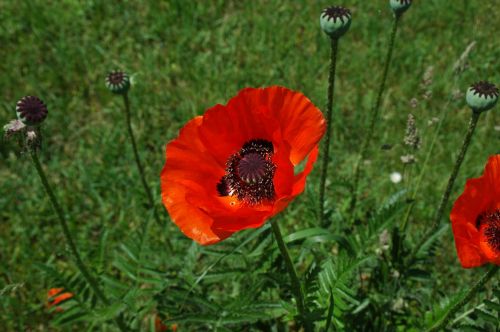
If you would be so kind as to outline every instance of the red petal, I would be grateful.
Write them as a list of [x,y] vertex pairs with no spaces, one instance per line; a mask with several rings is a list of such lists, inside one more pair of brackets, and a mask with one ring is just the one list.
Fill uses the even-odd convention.
[[484,175],[485,179],[487,182],[487,186],[492,196],[497,200],[495,201],[500,202],[500,155],[492,155],[489,159],[485,168]]
[[307,158],[307,162],[304,170],[300,173],[294,176],[294,180],[292,188],[292,192],[287,196],[283,197],[276,202],[274,208],[273,215],[274,215],[282,211],[293,199],[304,191],[305,186],[307,177],[312,170],[313,166],[317,159],[318,155],[318,146],[316,146],[311,152]]
[[274,131],[279,128],[283,138],[291,147],[291,154],[290,159],[294,165],[299,164],[320,140],[326,129],[326,123],[321,112],[314,106],[310,100],[301,93],[282,87],[275,86],[267,88],[247,88],[240,91],[238,95],[230,100],[226,106],[218,105],[208,110],[204,116],[203,125],[200,130],[203,140],[208,147],[217,147],[216,155],[219,161],[225,161],[227,157],[240,149],[243,143],[251,139],[259,138],[271,140]]
[[51,288],[48,292],[48,296],[49,298],[54,296],[63,291],[63,288]]
[[231,234],[221,232],[215,232],[210,228],[214,220],[208,215],[186,200],[187,193],[194,192],[205,194],[214,194],[210,191],[216,192],[214,186],[224,173],[224,171],[206,150],[198,135],[198,128],[203,120],[200,116],[190,121],[181,131],[178,138],[169,143],[166,150],[166,162],[161,174],[162,200],[170,215],[173,222],[189,237],[202,244],[208,244],[217,242]]
[[298,165],[310,152],[318,143],[324,134],[326,129],[326,122],[320,110],[306,97],[302,93],[293,91],[282,87],[271,87],[263,91],[263,99],[266,100],[281,125],[282,135],[291,147],[291,160],[294,165]]
[[56,305],[60,303],[73,297],[73,294],[68,292],[61,294],[54,298],[53,303],[52,301],[51,305]]

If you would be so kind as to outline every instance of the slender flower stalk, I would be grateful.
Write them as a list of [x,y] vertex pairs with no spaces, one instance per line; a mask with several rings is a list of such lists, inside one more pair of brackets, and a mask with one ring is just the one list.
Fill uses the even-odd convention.
[[126,120],[126,124],[133,151],[135,160],[143,186],[150,204],[154,212],[154,216],[159,225],[161,223],[159,217],[155,208],[154,201],[151,190],[146,180],[145,175],[144,169],[139,155],[135,138],[131,124],[131,119],[130,104],[128,96],[128,93],[123,94],[123,98],[125,110]]
[[354,169],[353,183],[351,189],[351,196],[350,209],[351,215],[354,215],[354,211],[357,203],[357,193],[360,176],[362,162],[366,158],[374,133],[374,132],[379,115],[379,111],[385,87],[392,58],[398,26],[401,18],[401,14],[395,14],[394,17],[385,63],[382,78],[380,83],[376,100],[371,112],[371,116],[369,128],[364,140],[360,154]]
[[420,248],[430,236],[436,232],[439,227],[444,212],[447,205],[457,176],[469,146],[481,113],[477,112],[472,112],[471,120],[460,151],[455,162],[453,169],[448,181],[447,186],[443,194],[431,227],[420,240],[414,248],[410,256],[410,262],[414,259]]
[[337,58],[338,46],[338,38],[331,38],[331,56],[330,61],[329,80],[327,102],[327,130],[326,137],[325,141],[323,145],[322,168],[320,187],[320,220],[324,227],[325,225],[324,216],[324,212],[325,190],[328,166],[330,146],[331,136],[332,119],[333,103],[333,97],[335,82],[336,62]]
[[[153,211],[154,217],[158,225],[161,225],[161,221],[156,208],[153,197],[152,192],[146,180],[145,175],[144,169],[139,155],[135,138],[131,124],[131,117],[130,104],[128,96],[128,91],[123,94],[124,105],[126,117],[126,123],[128,132],[132,146],[136,163],[144,190],[146,193],[150,206]],[[166,243],[170,250],[172,250],[171,242],[167,239]],[[147,223],[142,231],[147,232]]]
[[[37,152],[41,145],[42,138],[39,127],[46,118],[48,114],[47,107],[43,101],[37,97],[33,96],[25,96],[16,104],[16,112],[19,120],[12,121],[4,127],[6,137],[10,138],[15,135],[22,135],[23,144],[30,155],[34,166],[45,189],[56,213],[75,263],[80,272],[100,301],[107,306],[111,304],[99,286],[98,282],[92,275],[84,263],[76,246],[69,228],[63,211],[49,183],[38,158]],[[114,320],[121,331],[127,331],[128,329],[120,315]]]
[[472,85],[467,92],[466,98],[468,106],[472,109],[472,113],[468,128],[460,151],[456,160],[445,191],[442,197],[433,222],[432,226],[425,234],[413,249],[409,257],[409,262],[413,261],[421,247],[430,236],[438,229],[446,207],[448,203],[455,181],[477,125],[481,113],[490,109],[498,102],[499,92],[495,85],[485,81],[481,81]]
[[488,271],[464,294],[463,298],[448,310],[440,321],[439,321],[426,331],[431,332],[440,331],[445,328],[451,319],[464,305],[468,303],[485,284],[498,272],[499,266],[493,264]]
[[325,142],[323,144],[322,169],[320,184],[319,215],[320,222],[323,226],[327,226],[326,220],[324,220],[324,211],[325,191],[329,157],[330,146],[332,126],[333,100],[334,95],[336,67],[337,59],[339,38],[347,32],[351,23],[351,12],[346,8],[338,6],[332,6],[323,10],[320,16],[320,25],[323,30],[330,38],[330,43],[331,47],[327,97],[327,114],[326,118],[327,122],[327,129]]
[[[109,306],[110,302],[102,290],[101,290],[97,281],[89,271],[84,263],[74,242],[62,209],[49,183],[41,165],[37,153],[36,148],[28,148],[35,168],[55,210],[62,228],[65,237],[77,267],[90,286],[97,297],[104,305]],[[121,331],[127,331],[127,328],[121,317],[117,317],[115,321]]]
[[304,294],[301,283],[288,250],[282,236],[280,228],[276,220],[271,222],[271,224],[273,233],[278,245],[280,251],[283,258],[291,280],[292,288],[296,301],[297,308],[306,332],[313,331],[312,323],[308,320],[307,313],[307,309],[305,305],[305,299]]
[[[106,85],[110,91],[118,95],[122,95],[123,99],[126,119],[126,124],[133,151],[136,164],[138,169],[142,184],[154,216],[155,220],[158,225],[162,225],[159,215],[157,211],[152,192],[147,182],[143,166],[138,152],[136,140],[133,131],[131,123],[131,116],[130,103],[128,95],[128,92],[131,86],[129,77],[125,72],[117,71],[112,71],[106,78]],[[142,231],[147,232],[149,222],[149,218]],[[172,250],[172,245],[168,239],[166,242],[170,250]]]

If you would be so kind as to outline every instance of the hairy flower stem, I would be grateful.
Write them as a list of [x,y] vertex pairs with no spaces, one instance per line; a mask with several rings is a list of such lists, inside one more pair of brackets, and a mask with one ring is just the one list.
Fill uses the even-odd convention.
[[451,174],[449,178],[447,186],[445,191],[443,194],[432,225],[431,227],[425,234],[418,243],[413,249],[408,262],[414,261],[413,260],[421,247],[430,236],[436,232],[439,227],[444,211],[448,203],[453,187],[455,181],[469,146],[481,113],[473,111],[467,132],[464,139],[461,149],[457,158]]
[[360,154],[354,169],[353,183],[351,189],[351,199],[349,211],[353,216],[357,201],[357,193],[360,176],[362,162],[366,157],[374,134],[375,128],[379,115],[379,111],[384,91],[393,53],[398,26],[401,15],[395,15],[394,17],[392,29],[390,37],[389,45],[386,57],[382,79],[380,83],[376,101],[371,112],[371,118],[369,128],[364,140]]
[[[161,225],[161,221],[156,208],[151,190],[146,180],[145,175],[144,169],[140,159],[134,134],[132,129],[131,122],[131,117],[130,104],[128,96],[128,93],[124,93],[123,97],[125,108],[127,129],[131,141],[135,159],[136,163],[142,183],[148,199],[150,207],[153,211],[154,217],[159,226]],[[171,242],[168,239],[166,242],[170,250],[172,250]]]
[[[49,197],[54,209],[55,210],[62,228],[71,252],[75,261],[77,267],[90,286],[97,297],[104,305],[109,306],[110,302],[100,288],[96,279],[91,274],[83,262],[76,246],[74,242],[62,209],[58,202],[56,197],[54,194],[41,165],[35,148],[30,148],[30,154],[34,165],[42,183]],[[128,330],[125,324],[121,318],[117,318],[115,321],[121,331],[126,331]]]
[[446,327],[450,320],[464,305],[468,303],[483,286],[495,275],[499,268],[500,267],[496,265],[492,265],[486,274],[483,275],[476,284],[465,293],[461,300],[449,309],[440,321],[439,321],[426,331],[429,332],[440,331]]
[[273,233],[277,242],[280,251],[291,279],[292,290],[296,299],[297,308],[306,332],[313,331],[313,327],[307,316],[307,309],[305,306],[305,299],[301,283],[291,258],[288,250],[284,241],[277,221],[272,221],[271,224]]
[[322,171],[320,185],[320,199],[319,214],[320,222],[323,226],[327,226],[324,217],[325,188],[327,175],[329,156],[331,136],[334,91],[336,66],[338,49],[338,38],[331,38],[331,49],[330,62],[327,98],[327,126],[326,139],[323,145]]

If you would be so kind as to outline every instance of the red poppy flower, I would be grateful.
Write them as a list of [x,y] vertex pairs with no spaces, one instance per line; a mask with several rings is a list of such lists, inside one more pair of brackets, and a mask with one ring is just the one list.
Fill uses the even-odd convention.
[[490,157],[483,173],[481,177],[468,180],[463,193],[456,201],[450,214],[458,257],[463,267],[468,268],[479,266],[489,262],[500,266],[500,155],[495,155]]
[[73,294],[69,292],[63,292],[64,288],[52,288],[48,291],[47,296],[47,307],[49,310],[53,308],[55,308],[53,310],[57,312],[62,312],[63,310],[62,308],[57,305],[73,297]]
[[[168,144],[166,150],[166,162],[161,174],[162,200],[174,223],[189,237],[203,245],[216,243],[243,229],[260,227],[269,218],[280,212],[298,195],[304,190],[306,178],[318,156],[318,143],[325,132],[325,121],[320,111],[302,94],[283,87],[245,88],[225,105],[217,105],[207,110],[203,116],[195,117],[180,130],[179,136]],[[302,171],[296,169],[305,160]]]

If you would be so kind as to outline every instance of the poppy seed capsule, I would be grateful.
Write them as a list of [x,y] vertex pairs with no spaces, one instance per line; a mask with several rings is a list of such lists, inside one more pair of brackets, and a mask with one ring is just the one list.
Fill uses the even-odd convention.
[[16,111],[18,119],[24,124],[30,126],[36,126],[42,123],[45,119],[47,117],[48,111],[46,106],[42,100],[35,96],[25,96],[18,101],[16,105]]
[[112,71],[107,75],[106,80],[106,87],[112,92],[116,94],[123,94],[127,93],[130,87],[130,81],[129,77],[125,72],[119,71]]
[[498,100],[499,94],[499,89],[493,84],[489,82],[485,81],[479,81],[479,82],[472,84],[467,91],[466,96],[466,100],[469,107],[473,109],[474,112],[481,112],[486,111],[494,107]]
[[337,6],[330,6],[323,10],[320,16],[320,25],[324,32],[332,38],[338,38],[347,32],[350,26],[352,17],[351,12],[347,9],[343,7]]
[[404,13],[411,5],[412,1],[410,0],[390,0],[390,4],[391,8],[396,15],[400,15]]

